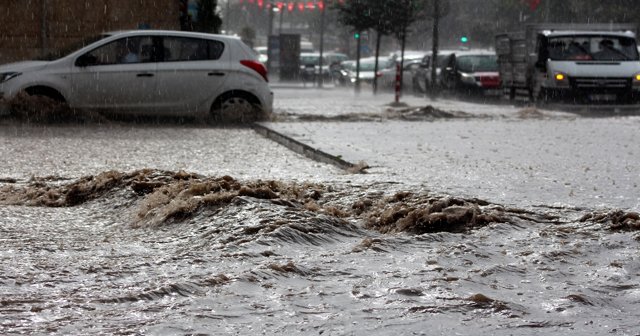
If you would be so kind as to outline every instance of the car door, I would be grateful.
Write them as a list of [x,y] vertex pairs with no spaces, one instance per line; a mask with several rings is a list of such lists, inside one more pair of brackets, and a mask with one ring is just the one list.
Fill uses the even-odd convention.
[[194,113],[210,107],[211,99],[219,94],[224,82],[229,74],[229,53],[225,51],[225,45],[222,41],[189,37],[173,36],[164,36],[162,40],[162,61],[158,63],[157,74],[157,90],[159,95],[158,104],[164,109],[175,112],[184,113]]
[[444,88],[450,90],[455,88],[456,84],[457,71],[456,60],[456,55],[452,54],[447,58],[445,67],[443,68],[441,73],[442,75],[442,83]]
[[123,38],[108,42],[78,57],[75,62],[71,71],[72,95],[73,107],[103,110],[140,111],[150,111],[154,109],[154,103],[157,97],[156,82],[156,69],[157,65],[153,51],[153,38],[149,36],[136,36]]

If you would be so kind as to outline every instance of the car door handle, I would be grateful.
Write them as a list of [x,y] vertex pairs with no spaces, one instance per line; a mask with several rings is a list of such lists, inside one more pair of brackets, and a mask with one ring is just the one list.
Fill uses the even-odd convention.
[[135,76],[140,77],[152,77],[155,75],[151,73],[140,73]]
[[220,77],[225,76],[225,73],[221,72],[210,72],[209,71],[208,76],[216,76]]

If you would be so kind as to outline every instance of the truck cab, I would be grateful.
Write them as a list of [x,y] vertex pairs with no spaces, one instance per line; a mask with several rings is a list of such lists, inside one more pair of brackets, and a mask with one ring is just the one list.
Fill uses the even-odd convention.
[[557,99],[583,103],[635,102],[640,95],[640,61],[635,34],[630,31],[597,31],[545,30],[539,32],[536,39],[535,54],[528,59],[533,63],[529,68],[534,72],[528,77],[532,80],[531,87],[533,96],[542,100]]

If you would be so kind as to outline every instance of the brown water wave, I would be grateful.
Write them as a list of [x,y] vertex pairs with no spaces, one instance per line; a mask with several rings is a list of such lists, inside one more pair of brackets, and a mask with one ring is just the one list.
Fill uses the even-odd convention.
[[[287,235],[319,233],[318,229],[300,224],[307,223],[315,216],[326,216],[318,222],[326,223],[333,222],[332,226],[348,226],[350,221],[362,223],[364,228],[383,233],[395,233],[404,232],[416,234],[444,232],[463,232],[494,223],[516,223],[523,220],[541,223],[563,223],[560,216],[546,212],[536,213],[521,209],[507,208],[478,199],[464,199],[447,196],[433,196],[426,192],[398,191],[388,195],[376,190],[356,191],[351,188],[313,183],[300,183],[269,180],[239,181],[230,176],[209,177],[183,171],[173,172],[148,169],[129,172],[109,171],[71,181],[53,176],[35,177],[24,183],[6,180],[0,186],[0,204],[54,207],[71,207],[115,194],[128,202],[133,210],[132,227],[155,227],[184,221],[204,212],[214,213],[226,207],[236,207],[244,203],[261,202],[283,210],[270,220],[264,220],[261,224],[243,229],[246,234],[263,233],[279,227],[276,217],[295,219],[306,211],[315,214],[289,226],[290,232],[280,232],[280,236],[286,240]],[[607,224],[610,230],[637,231],[640,227],[640,217],[639,213],[620,210],[600,211],[585,213],[577,222]]]

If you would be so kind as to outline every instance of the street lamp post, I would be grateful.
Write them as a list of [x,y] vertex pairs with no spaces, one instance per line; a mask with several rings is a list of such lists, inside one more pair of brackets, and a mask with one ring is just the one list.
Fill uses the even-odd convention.
[[274,10],[273,1],[270,1],[268,6],[269,16],[268,25],[267,38],[272,35],[273,27],[274,14]]

